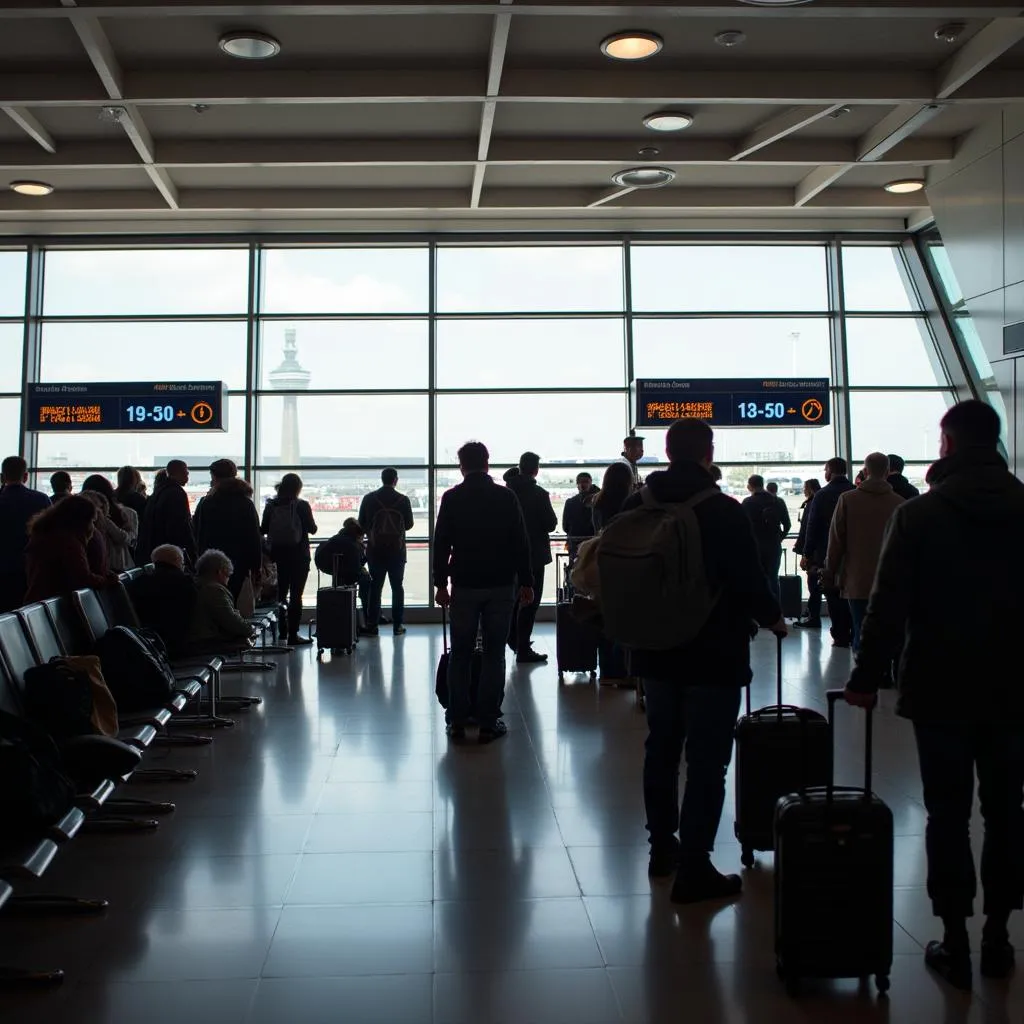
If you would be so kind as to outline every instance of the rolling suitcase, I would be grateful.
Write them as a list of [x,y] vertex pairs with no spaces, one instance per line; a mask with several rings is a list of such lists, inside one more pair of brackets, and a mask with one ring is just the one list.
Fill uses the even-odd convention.
[[[888,991],[893,951],[893,816],[888,806],[871,792],[872,752],[872,711],[867,712],[864,788],[838,787],[830,780],[827,786],[804,790],[778,801],[775,818],[775,948],[777,971],[790,995],[797,994],[801,977],[834,978],[873,976],[880,994]],[[830,736],[834,731],[835,701],[842,699],[842,690],[828,691]]]
[[593,623],[582,620],[573,613],[574,590],[569,579],[571,568],[571,561],[567,555],[559,554],[556,558],[556,578],[558,582],[556,610],[556,661],[559,683],[564,682],[564,673],[589,673],[591,683],[597,680],[598,650],[600,640],[600,631]]
[[[438,663],[435,680],[435,694],[440,705],[447,711],[449,703],[448,668],[450,657],[447,622],[447,608],[441,607],[442,623],[443,651]],[[478,642],[474,649],[471,664],[470,695],[471,719],[475,719],[476,704],[482,665],[482,651],[478,637]]]
[[[783,574],[779,576],[780,602],[784,618],[797,619],[801,617],[803,609],[803,580],[799,574],[789,575],[785,573],[787,557],[784,551],[783,556]],[[794,553],[794,569],[797,568],[796,556]]]
[[774,850],[774,819],[776,804],[780,798],[808,786],[826,785],[832,776],[832,757],[831,736],[826,718],[816,711],[782,704],[782,640],[781,636],[777,641],[776,663],[777,675],[777,703],[752,712],[749,686],[746,690],[746,713],[738,721],[735,733],[736,778],[735,783],[735,835],[741,846],[741,863],[748,868],[755,864],[754,851]]

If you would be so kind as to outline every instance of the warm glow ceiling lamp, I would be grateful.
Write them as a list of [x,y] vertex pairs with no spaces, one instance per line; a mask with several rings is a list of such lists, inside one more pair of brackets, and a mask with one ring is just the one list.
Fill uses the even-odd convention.
[[658,132],[672,132],[684,130],[692,125],[694,121],[693,115],[680,111],[669,111],[658,111],[648,115],[643,120],[643,125],[650,130]]
[[218,45],[222,52],[233,57],[246,60],[264,60],[278,55],[281,50],[281,44],[274,38],[264,33],[252,31],[240,31],[228,33],[220,37]]
[[8,187],[13,191],[21,195],[36,197],[40,197],[49,195],[53,193],[55,189],[51,184],[41,181],[23,180],[11,181]]
[[609,36],[602,41],[600,47],[603,54],[611,59],[622,61],[637,61],[649,58],[660,52],[663,46],[663,40],[656,34],[647,31],[631,30]]
[[884,185],[884,189],[888,192],[894,194],[910,194],[922,191],[926,186],[926,182],[921,179],[900,179],[888,183]]
[[675,172],[669,168],[657,166],[644,166],[626,169],[613,175],[613,182],[620,187],[641,189],[646,188],[656,188],[669,184],[675,177]]

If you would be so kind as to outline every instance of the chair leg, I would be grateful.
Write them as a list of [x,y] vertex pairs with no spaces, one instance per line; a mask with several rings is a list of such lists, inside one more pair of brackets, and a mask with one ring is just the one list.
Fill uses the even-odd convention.
[[192,769],[146,768],[144,769],[137,769],[130,774],[125,781],[129,783],[134,782],[148,782],[159,783],[177,781],[191,781],[199,776],[198,770]]
[[159,828],[159,822],[155,819],[110,815],[112,816],[91,817],[86,819],[82,826],[81,833],[92,834],[115,834],[141,832],[151,832]]
[[153,742],[152,746],[201,746],[208,745],[213,742],[212,737],[202,736],[192,733],[178,733],[171,735],[166,733],[156,737]]
[[100,810],[99,817],[103,817],[103,810],[107,809],[122,814],[144,813],[154,815],[172,814],[176,808],[174,802],[127,798],[114,798],[107,801]]
[[50,969],[23,969],[8,967],[0,967],[0,990],[7,990],[25,988],[49,988],[56,987],[62,984],[65,976],[64,971],[58,968]]
[[49,913],[60,914],[88,915],[102,913],[109,907],[109,901],[105,899],[93,899],[52,894],[16,894],[8,899],[3,908],[4,913],[33,914],[45,914]]

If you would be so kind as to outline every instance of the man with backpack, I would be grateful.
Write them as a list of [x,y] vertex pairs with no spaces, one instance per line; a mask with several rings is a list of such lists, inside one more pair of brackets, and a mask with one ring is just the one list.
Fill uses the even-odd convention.
[[[749,651],[752,621],[782,636],[788,632],[780,607],[766,580],[748,519],[736,501],[718,490],[709,471],[714,455],[713,432],[705,422],[677,421],[666,433],[667,470],[651,474],[642,490],[627,501],[624,511],[606,528],[599,547],[600,599],[606,634],[631,648],[633,673],[643,679],[649,732],[646,743],[643,783],[650,847],[649,874],[653,877],[675,876],[671,900],[682,903],[735,896],[742,890],[739,876],[719,874],[711,861],[725,796],[725,783],[743,688],[752,682]],[[678,769],[685,748],[686,784],[680,809]]]
[[755,474],[748,479],[747,487],[750,495],[743,503],[742,507],[750,521],[757,544],[761,567],[777,600],[780,598],[779,574],[782,555],[782,542],[792,528],[788,508],[783,500],[766,489],[763,477]]
[[407,496],[397,491],[398,473],[391,467],[381,472],[382,487],[364,496],[357,519],[367,535],[367,559],[371,582],[365,634],[369,636],[378,636],[382,594],[385,580],[390,582],[392,597],[392,619],[394,636],[406,633],[403,623],[404,613],[404,576],[407,557],[406,533],[413,528],[414,522],[410,500]]

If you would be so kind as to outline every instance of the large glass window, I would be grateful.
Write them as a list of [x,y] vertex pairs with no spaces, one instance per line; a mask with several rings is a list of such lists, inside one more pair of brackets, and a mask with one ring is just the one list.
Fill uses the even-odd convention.
[[943,386],[949,382],[924,318],[883,319],[850,317],[847,321],[847,345],[849,382],[851,386]]
[[16,394],[21,391],[22,359],[24,327],[22,323],[0,323],[0,392],[8,392]]
[[919,308],[905,272],[901,252],[897,246],[871,246],[843,245],[842,250],[842,261],[845,304],[847,311],[912,311]]
[[26,295],[25,291],[26,283],[27,254],[25,250],[0,251],[0,317],[19,317],[24,315]]
[[939,422],[954,399],[952,393],[939,391],[925,391],[911,392],[855,391],[850,394],[852,433],[852,451],[855,460],[861,460],[871,452],[895,453],[910,461],[935,460],[939,453]]

